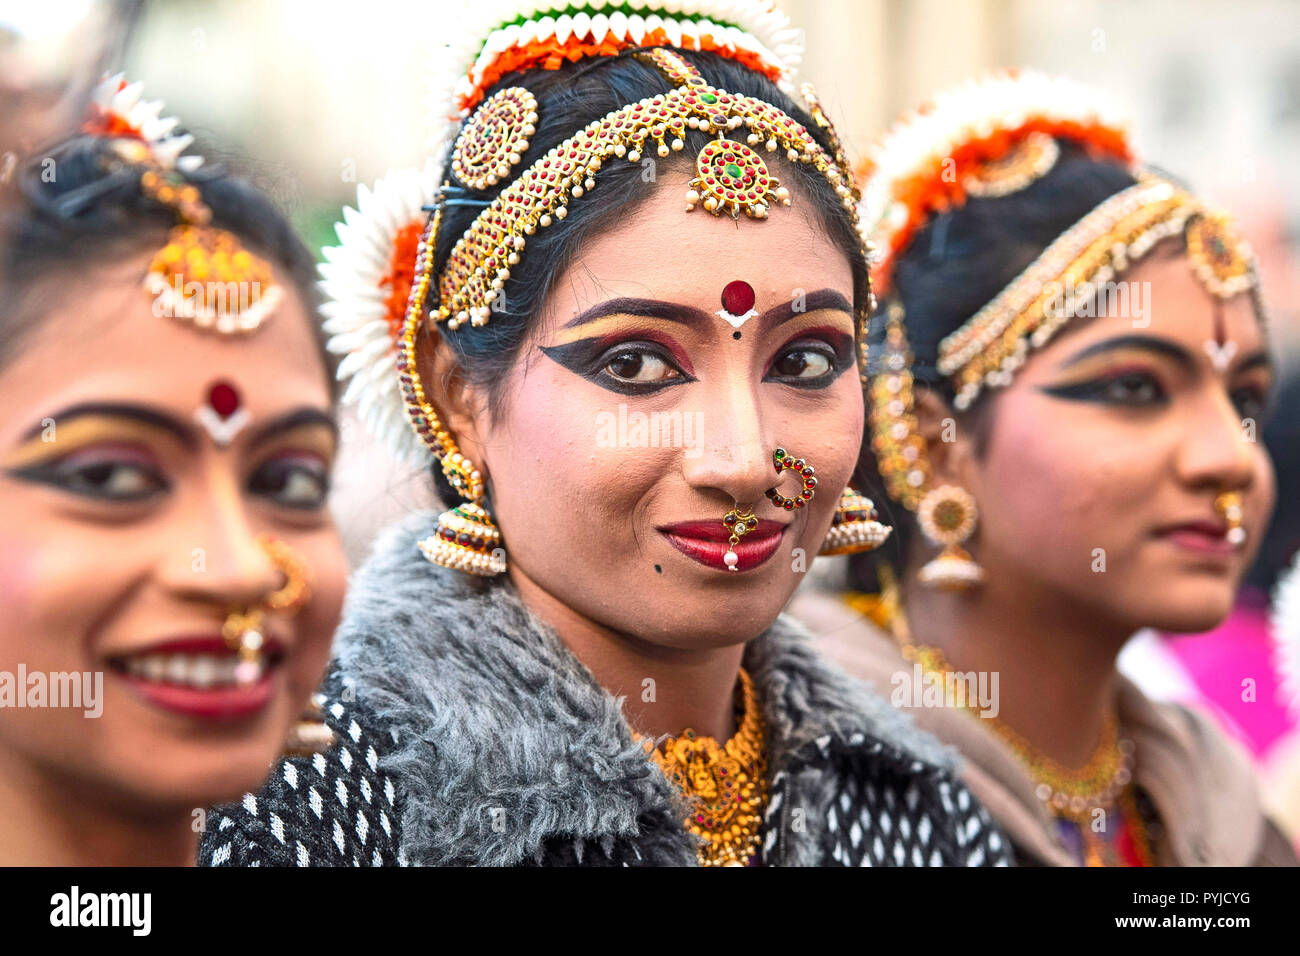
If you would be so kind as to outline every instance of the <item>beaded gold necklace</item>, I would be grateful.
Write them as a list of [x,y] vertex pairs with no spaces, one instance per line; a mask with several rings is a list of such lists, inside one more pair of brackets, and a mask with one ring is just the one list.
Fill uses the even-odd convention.
[[736,734],[720,746],[712,737],[699,736],[688,728],[680,737],[670,738],[651,752],[651,758],[684,795],[691,809],[684,822],[687,829],[701,841],[698,850],[700,866],[746,866],[758,851],[762,821],[767,801],[765,726],[751,678],[743,668],[739,671],[740,689],[739,726]]
[[[1035,785],[1035,793],[1052,817],[1074,824],[1081,839],[1084,864],[1088,866],[1125,865],[1150,866],[1152,858],[1143,820],[1137,810],[1131,787],[1134,746],[1131,741],[1120,737],[1118,715],[1113,710],[1105,715],[1100,742],[1084,765],[1078,768],[1067,767],[1040,753],[1021,735],[999,718],[981,716],[1010,747],[1025,766]],[[904,659],[920,663],[923,672],[944,675],[954,670],[941,649],[899,639]],[[1120,851],[1112,847],[1092,826],[1096,809],[1113,812],[1118,818]],[[974,708],[968,704],[966,710],[973,712]]]

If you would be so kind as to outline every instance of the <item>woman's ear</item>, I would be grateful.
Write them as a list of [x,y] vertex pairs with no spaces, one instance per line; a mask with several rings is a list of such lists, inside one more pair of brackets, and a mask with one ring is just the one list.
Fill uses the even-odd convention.
[[972,486],[976,461],[974,436],[960,427],[956,415],[946,401],[931,389],[917,387],[914,400],[919,432],[926,442],[926,452],[930,466],[932,486],[956,485],[969,490]]
[[463,455],[471,460],[487,482],[489,475],[487,463],[484,459],[483,437],[485,433],[487,405],[479,390],[469,384],[455,351],[445,341],[433,323],[426,321],[416,343],[417,366],[426,394]]

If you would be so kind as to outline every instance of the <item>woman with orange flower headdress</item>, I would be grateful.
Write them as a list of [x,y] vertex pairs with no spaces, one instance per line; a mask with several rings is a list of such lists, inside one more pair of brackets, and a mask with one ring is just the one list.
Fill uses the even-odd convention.
[[[485,5],[483,27],[439,60],[453,71],[437,90],[431,164],[364,191],[325,267],[330,331],[361,418],[432,472],[449,511],[413,515],[384,538],[354,580],[327,694],[372,710],[319,763],[299,762],[223,817],[202,851],[211,863],[721,865],[790,864],[972,865],[1006,863],[1006,845],[979,805],[952,779],[950,757],[863,687],[817,657],[781,611],[814,554],[869,550],[887,535],[866,499],[847,488],[861,441],[863,398],[859,347],[871,294],[851,172],[811,89],[795,90],[796,35],[781,12],[754,0],[648,0],[630,7],[545,1]],[[367,768],[387,778],[379,792],[355,785]],[[395,856],[374,845],[380,831],[398,843]]]
[[1273,380],[1253,258],[1227,222],[1174,181],[1139,166],[1113,106],[1077,83],[1029,72],[998,74],[948,91],[892,129],[869,158],[860,211],[877,244],[873,278],[880,303],[871,339],[871,382],[862,474],[890,505],[897,531],[888,550],[853,560],[847,601],[806,593],[793,609],[852,672],[870,679],[966,758],[965,779],[1013,840],[1018,863],[1035,865],[1232,865],[1295,862],[1286,841],[1263,813],[1247,762],[1204,719],[1183,708],[1154,704],[1115,670],[1119,648],[1140,627],[1195,632],[1213,627],[1227,614],[1275,500],[1272,469],[1263,446],[1251,441]]

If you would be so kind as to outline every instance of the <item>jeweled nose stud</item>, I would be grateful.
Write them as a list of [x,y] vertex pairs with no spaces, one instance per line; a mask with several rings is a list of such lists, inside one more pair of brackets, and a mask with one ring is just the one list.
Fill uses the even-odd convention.
[[814,497],[817,482],[814,469],[805,459],[792,456],[782,448],[774,450],[773,459],[775,471],[779,475],[786,470],[794,471],[800,477],[801,489],[794,497],[783,496],[773,487],[766,492],[766,496],[775,504],[789,511],[802,507]]
[[1226,539],[1230,544],[1239,547],[1245,543],[1247,534],[1243,526],[1243,511],[1241,493],[1235,492],[1222,492],[1215,498],[1214,505],[1215,510],[1223,517],[1228,524]]
[[756,528],[758,521],[752,509],[742,509],[737,503],[736,507],[726,513],[723,518],[723,524],[730,532],[729,549],[724,555],[724,561],[729,571],[738,571],[738,556],[734,549],[743,536]]

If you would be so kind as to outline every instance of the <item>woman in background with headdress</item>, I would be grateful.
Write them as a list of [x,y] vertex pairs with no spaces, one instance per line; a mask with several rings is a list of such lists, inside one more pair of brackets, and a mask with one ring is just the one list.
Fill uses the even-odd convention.
[[1253,259],[1229,225],[1180,186],[1139,166],[1113,111],[1087,88],[1034,73],[996,75],[947,92],[891,130],[869,159],[861,211],[878,245],[873,277],[881,300],[874,335],[865,484],[882,487],[898,530],[889,550],[852,563],[848,602],[808,594],[793,610],[827,637],[823,645],[965,756],[964,778],[1012,838],[1018,863],[1045,865],[1232,865],[1295,862],[1286,841],[1263,813],[1248,764],[1203,716],[1148,700],[1115,670],[1115,657],[1130,635],[1142,627],[1191,632],[1214,627],[1228,612],[1274,501],[1273,473],[1264,447],[1252,441],[1273,377]]
[[333,365],[317,329],[310,257],[282,217],[253,188],[183,153],[190,140],[133,86],[113,78],[99,88],[83,131],[22,165],[0,234],[0,394],[0,606],[0,864],[55,865],[193,864],[207,806],[260,784],[277,753],[328,746],[328,728],[309,710],[340,612],[345,573],[342,549],[324,503],[335,444]]
[[[810,89],[797,99],[790,79],[799,52],[785,17],[762,2],[645,3],[637,14],[549,2],[487,5],[484,24],[441,61],[450,70],[429,169],[395,176],[363,195],[325,269],[331,329],[362,418],[432,470],[449,512],[413,515],[385,537],[353,581],[328,694],[373,710],[316,763],[301,761],[227,814],[203,846],[212,863],[613,864],[976,864],[1006,862],[1005,845],[978,805],[951,779],[949,758],[860,685],[822,662],[780,612],[815,553],[873,548],[887,532],[848,485],[861,439],[863,396],[858,359],[870,289],[850,170]],[[383,780],[349,802],[333,794],[373,771]],[[398,842],[395,857],[375,845],[380,832]]]

